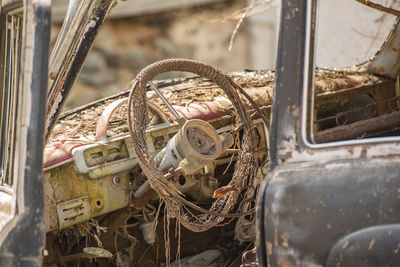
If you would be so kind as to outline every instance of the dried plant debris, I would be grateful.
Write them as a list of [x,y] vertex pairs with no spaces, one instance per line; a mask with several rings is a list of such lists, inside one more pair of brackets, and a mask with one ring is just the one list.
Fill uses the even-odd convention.
[[[229,101],[222,90],[214,83],[207,79],[196,76],[194,77],[158,81],[154,82],[172,105],[187,106],[195,103],[208,102],[212,102],[223,99]],[[74,128],[82,122],[85,125],[76,133],[75,138],[80,138],[89,141],[94,141],[95,132],[97,121],[106,106],[117,100],[128,96],[129,91],[124,92],[90,104],[65,113],[60,118],[52,133],[50,141],[56,139],[63,134]],[[350,88],[364,86],[371,86],[378,83],[383,82],[388,79],[365,72],[341,71],[330,69],[317,69],[315,77],[315,93],[320,94]],[[270,106],[272,102],[275,71],[259,71],[247,70],[249,71],[235,72],[230,74],[234,81],[246,91],[255,101],[261,107]],[[114,113],[110,121],[109,130],[111,135],[124,133],[128,132],[126,120],[127,108],[127,104],[122,104]],[[147,95],[149,100],[160,108],[168,117],[173,118],[168,109],[157,95],[151,92]],[[222,106],[226,114],[232,113],[232,108],[228,106]],[[129,84],[126,89],[130,89]]]

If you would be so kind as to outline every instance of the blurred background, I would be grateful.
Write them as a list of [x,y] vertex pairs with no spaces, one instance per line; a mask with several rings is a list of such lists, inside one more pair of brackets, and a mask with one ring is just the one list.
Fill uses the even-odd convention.
[[[119,0],[117,6],[113,9],[98,35],[81,73],[70,94],[64,107],[67,110],[122,91],[141,69],[158,60],[177,57],[195,59],[214,66],[225,72],[238,71],[246,69],[273,69],[276,61],[277,42],[280,10],[280,0],[129,0],[123,1]],[[395,21],[395,17],[362,5],[354,0],[319,0],[318,5],[318,18],[316,64],[321,67],[343,67],[361,63],[372,56],[381,46]],[[64,0],[53,0],[53,15],[51,43],[54,44],[62,23],[68,2]],[[390,7],[400,8],[400,0],[374,0],[374,2]],[[158,78],[165,79],[177,77],[174,72]]]

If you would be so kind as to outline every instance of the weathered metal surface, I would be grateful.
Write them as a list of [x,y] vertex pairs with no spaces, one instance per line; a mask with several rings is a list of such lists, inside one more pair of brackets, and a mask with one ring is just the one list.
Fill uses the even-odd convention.
[[[392,158],[385,159],[366,159],[344,160],[327,163],[314,163],[294,164],[283,169],[278,168],[266,177],[270,180],[263,196],[264,209],[264,216],[261,223],[264,227],[263,245],[267,250],[268,261],[271,266],[283,266],[282,262],[287,262],[288,266],[321,266],[325,265],[331,250],[337,242],[350,233],[367,227],[400,222],[400,204],[398,200],[400,196],[399,161]],[[395,251],[391,251],[390,256],[397,257]]]
[[381,266],[400,266],[400,257],[397,256],[400,251],[399,239],[400,233],[400,224],[396,224],[391,224],[368,227],[355,232],[348,235],[337,243],[331,251],[326,264],[327,267],[340,266],[362,266],[366,267]]
[[[313,10],[313,4],[308,1],[282,1],[281,18],[281,23],[278,42],[278,54],[276,68],[278,70],[275,81],[274,102],[272,108],[272,113],[270,143],[270,152],[271,168],[275,167],[279,164],[283,162],[290,152],[296,149],[298,141],[297,131],[299,126],[300,111],[302,97],[300,88],[306,80],[311,78],[303,75],[304,70],[313,73],[313,66],[309,66],[305,64],[304,53],[307,52],[306,41],[309,37],[308,34],[306,14],[308,9]],[[313,32],[311,34],[311,40],[313,40]]]
[[[0,238],[0,266],[41,266],[42,251],[44,243],[43,215],[44,211],[42,165],[42,161],[44,125],[44,111],[47,81],[48,58],[50,34],[50,1],[42,0],[27,0],[23,1],[14,1],[12,3],[23,4],[24,10],[24,24],[22,53],[20,75],[18,80],[22,90],[18,105],[18,138],[16,142],[16,156],[14,160],[15,192],[19,194],[13,198],[17,202],[17,212],[14,219],[1,229]],[[8,10],[1,6],[1,17],[5,18],[5,14]],[[42,71],[37,74],[36,70]]]
[[[107,144],[81,144],[89,141],[81,141],[84,137],[89,140],[94,137],[95,122],[102,110],[107,110],[108,105],[112,105],[113,101],[124,102],[120,96],[108,99],[104,104],[100,101],[88,108],[69,115],[60,122],[74,126],[73,122],[78,123],[84,119],[86,124],[82,127],[76,127],[77,131],[73,137],[75,142],[80,142],[80,147],[74,151],[81,151],[81,159],[75,162],[77,168],[81,174],[73,173],[69,171],[72,167],[67,161],[63,163],[53,171],[46,172],[46,188],[54,187],[51,183],[57,183],[57,192],[69,192],[70,175],[88,177],[84,175],[88,173],[90,178],[96,179],[107,176],[114,176],[121,172],[127,171],[137,164],[136,160],[127,160],[128,165],[121,165],[124,157],[108,158],[108,151],[119,144],[108,143],[113,139],[107,140]],[[325,104],[350,101],[353,97],[367,92],[378,96],[383,95],[393,87],[393,82],[385,79],[379,79],[368,74],[351,73],[353,78],[344,79],[343,73],[336,74],[326,71],[324,76],[320,73],[320,84],[328,83],[330,85],[319,85],[328,88],[317,96],[317,103],[321,102]],[[197,117],[198,115],[213,119],[209,122],[218,129],[232,123],[233,119],[229,112],[230,104],[226,99],[217,94],[214,102],[188,102],[186,106],[174,107],[187,118]],[[149,143],[153,144],[155,151],[162,149],[177,129],[169,127],[165,128],[156,126],[149,130]],[[187,96],[191,94],[191,89],[195,94],[197,89],[191,88],[198,83],[206,83],[202,88],[214,88],[212,84],[199,78],[189,78],[188,84],[181,81],[162,89],[163,93],[170,97],[180,92],[178,88],[185,88]],[[54,201],[53,190],[50,190],[46,199],[48,206],[53,208],[48,210],[48,229],[57,229],[58,220],[56,215],[55,204],[66,201],[85,195],[73,193]],[[108,120],[111,132],[117,133],[121,129],[120,134],[126,131],[125,125],[126,107],[122,104],[121,108],[113,110],[115,120]],[[266,81],[261,79],[266,79],[270,82],[270,75],[258,72],[236,74],[244,84],[260,85],[264,86]],[[260,106],[262,104],[262,109],[269,114],[269,102],[266,97],[267,87],[251,87],[246,90]],[[157,99],[151,98],[153,102],[158,103],[162,110],[169,112]],[[66,149],[70,140],[59,142],[61,147],[65,144]],[[121,140],[128,138],[126,134],[116,139]],[[69,158],[73,158],[72,147],[69,151]],[[57,135],[52,143],[63,138]],[[125,200],[119,207],[127,206]],[[210,107],[199,111],[198,107],[205,107]],[[206,98],[208,89],[202,93]],[[67,185],[59,182],[60,181],[68,181]],[[172,99],[177,104],[183,102]],[[127,148],[132,149],[131,144],[127,144]],[[88,115],[92,116],[90,120],[86,119]],[[90,217],[94,216],[99,213],[92,213]],[[265,145],[265,139],[260,142]],[[94,156],[100,153],[100,158]],[[86,184],[82,180],[82,187]],[[252,80],[253,75],[257,80]],[[337,84],[334,79],[339,79]],[[158,82],[162,84],[168,82]],[[341,86],[351,86],[346,88]],[[336,90],[334,94],[331,90]],[[107,190],[103,193],[108,194]],[[112,211],[108,208],[107,212]]]
[[[339,150],[335,153],[320,154],[303,147],[297,132],[300,119],[301,91],[295,91],[302,87],[307,77],[303,72],[303,67],[313,74],[312,68],[303,62],[304,41],[291,42],[287,58],[283,57],[275,82],[280,88],[276,96],[273,120],[275,142],[272,146],[276,153],[272,158],[276,165],[293,164],[297,167],[303,167],[305,171],[297,173],[295,167],[284,174],[291,180],[279,179],[278,170],[271,181],[272,187],[262,189],[260,203],[273,206],[258,213],[259,221],[268,218],[269,228],[259,225],[260,236],[270,241],[259,244],[263,254],[261,264],[266,263],[267,257],[279,265],[318,264],[323,254],[327,257],[326,247],[321,246],[315,253],[311,250],[317,246],[317,242],[310,245],[309,239],[315,241],[322,235],[324,229],[311,226],[317,221],[332,220],[332,212],[319,201],[338,207],[342,204],[344,194],[357,186],[370,186],[362,177],[345,177],[346,167],[352,168],[347,162],[337,161],[333,167],[313,166],[302,163],[309,161],[320,161],[337,160],[343,156],[356,162],[360,158],[382,155],[384,147],[376,148],[371,146],[364,150],[356,148]],[[70,225],[107,213],[112,213],[103,217],[103,225],[110,225],[110,231],[107,235],[110,244],[117,241],[119,225],[124,224],[126,235],[127,219],[132,220],[141,225],[147,223],[135,213],[141,211],[145,217],[146,205],[157,197],[146,183],[143,174],[127,170],[136,169],[137,162],[130,143],[126,141],[128,131],[126,121],[127,108],[125,104],[115,109],[129,93],[125,92],[66,113],[60,121],[60,125],[67,125],[66,129],[76,127],[81,120],[86,124],[76,132],[75,138],[89,143],[74,150],[74,162],[67,162],[47,171],[45,180],[47,211],[46,230],[58,230],[68,226],[59,222],[63,210],[67,210],[71,203],[81,205],[83,214],[73,210],[69,215],[74,219],[84,215]],[[363,72],[318,69],[315,73],[316,110],[314,115],[316,120],[323,120],[333,109],[350,106],[361,97],[366,96],[375,102],[384,101],[394,96],[394,80]],[[233,130],[229,126],[235,121],[232,105],[219,87],[206,79],[196,77],[156,83],[159,88],[180,115],[188,119],[198,118],[209,121],[217,129]],[[249,71],[230,75],[246,91],[269,117],[275,73],[266,71]],[[220,192],[229,194],[235,190],[230,187],[221,187],[214,192],[218,181],[212,174],[199,177],[183,176],[173,181],[174,185],[188,197],[196,201],[214,194],[218,197]],[[162,149],[177,131],[176,125],[164,128],[159,125],[146,132],[150,153],[154,154]],[[237,224],[235,231],[238,240],[254,240],[254,219],[246,219]],[[293,11],[286,13],[286,19],[298,30],[294,36],[291,32],[289,37],[304,38],[305,30],[300,27],[307,23],[300,15],[300,23],[296,21],[303,8],[292,7]],[[260,140],[256,157],[266,161],[266,143],[264,129],[257,123],[257,130]],[[154,104],[171,122],[173,117],[169,109],[160,99],[147,95]],[[336,183],[333,178],[323,179],[337,167],[342,171],[342,182]],[[215,160],[214,165],[230,164],[232,151]],[[342,233],[337,230],[347,226],[335,222],[327,226],[335,229],[332,235],[339,239]],[[379,105],[375,114],[367,114],[363,119],[387,113],[388,107]],[[331,192],[330,186],[344,192],[325,199],[319,195]],[[311,213],[306,219],[298,215],[301,207],[306,214]],[[58,140],[62,132],[58,131],[49,140]],[[322,115],[317,111],[327,106],[328,113]],[[303,199],[305,204],[311,206],[309,212],[302,204]],[[377,205],[372,202],[366,201],[362,205]],[[307,170],[318,176],[306,176]],[[267,217],[276,213],[280,217],[275,221],[276,217]],[[330,246],[336,241],[328,237]],[[87,200],[89,208],[84,205],[82,199]],[[290,207],[297,207],[293,215]],[[125,187],[117,188],[121,183],[125,183]],[[294,216],[298,219],[293,227]],[[317,230],[318,236],[314,235],[313,229]],[[82,257],[79,253],[70,256]],[[136,214],[131,217],[128,211]],[[390,151],[397,151],[392,146]],[[293,198],[297,193],[300,198]],[[305,245],[305,252],[300,251]],[[349,178],[352,182],[345,184]],[[384,185],[380,181],[379,188]],[[304,0],[300,6],[305,6]],[[378,213],[383,211],[378,207]],[[296,77],[291,76],[295,71]],[[72,156],[71,149],[68,155]]]
[[[137,165],[137,160],[136,155],[133,149],[131,141],[128,135],[126,134],[113,138],[105,139],[101,142],[79,147],[73,150],[72,152],[75,164],[80,174],[88,174],[89,178],[94,179],[100,178],[109,175],[115,175],[121,172],[130,170]],[[177,130],[177,125],[171,125],[167,123],[158,125],[148,130],[146,135],[148,148],[150,153],[154,154],[161,150],[165,144]]]
[[[129,201],[129,195],[130,189],[129,184],[130,180],[130,176],[128,172],[123,172],[118,174],[119,178],[117,183],[113,176],[107,176],[97,179],[90,179],[85,175],[77,173],[74,169],[72,163],[69,163],[45,172],[44,179],[44,193],[46,205],[45,208],[45,226],[46,232],[53,230],[58,230],[87,219],[101,215],[127,206]],[[89,208],[82,209],[84,219],[77,221],[73,221],[59,225],[59,213],[56,208],[68,204],[68,201],[78,201],[78,199],[87,197],[89,202]]]
[[61,230],[69,226],[82,222],[89,220],[90,216],[90,205],[88,196],[82,196],[84,197],[77,198],[62,202],[57,205],[57,215],[59,223],[58,224]]
[[[392,112],[391,119],[398,120],[396,103],[393,107],[379,103],[389,102],[396,94],[393,80],[365,87],[353,85],[353,91],[343,88],[334,92],[318,92],[318,88],[312,88],[315,20],[315,1],[292,0],[282,2],[282,10],[277,67],[276,84],[272,114],[271,135],[271,167],[260,190],[257,215],[259,235],[257,249],[258,263],[263,266],[326,266],[328,259],[330,266],[342,266],[364,266],[368,261],[367,250],[371,245],[371,235],[361,235],[356,238],[361,241],[350,249],[351,233],[373,226],[384,229],[385,225],[398,223],[400,219],[400,183],[398,166],[400,162],[400,144],[398,137],[389,137],[378,139],[367,139],[361,143],[354,140],[347,142],[343,141],[320,145],[313,143],[312,136],[313,131],[312,118],[316,119],[319,127],[324,118],[344,114],[349,110],[339,110],[347,105],[354,111],[360,106],[350,107],[360,101],[368,108],[377,107],[374,111],[360,108],[367,116],[352,124],[361,132],[366,132],[365,123],[379,133],[379,127],[389,122],[383,122],[377,118],[369,118]],[[325,136],[314,132],[314,137],[326,138],[325,141],[347,138],[353,133],[340,131],[340,122],[336,122],[328,131],[343,136]],[[371,251],[381,266],[396,261],[397,252],[393,249],[384,253]],[[391,240],[382,240],[381,245],[386,248],[395,248]],[[339,243],[343,249],[335,251],[333,258],[328,258],[331,251]],[[324,108],[331,111],[320,117],[318,111]],[[395,130],[397,123],[388,127]]]
[[[222,115],[232,115],[232,106],[220,88],[208,80],[199,77],[154,82],[160,90],[179,113],[189,119],[193,118],[210,120],[219,119]],[[353,97],[364,93],[373,95],[376,101],[390,97],[384,95],[395,85],[393,80],[365,73],[321,69],[316,72],[316,80],[315,89],[317,93],[316,108],[331,103],[340,103],[348,101]],[[66,125],[65,130],[71,129],[84,120],[84,126],[77,133],[76,138],[84,137],[94,141],[96,123],[105,108],[117,100],[127,96],[129,92],[124,92],[65,113],[59,120],[59,126]],[[272,90],[274,79],[274,73],[269,71],[246,71],[231,74],[236,83],[240,85],[266,113],[268,118],[269,111],[267,111],[272,103]],[[120,108],[116,109],[113,116],[109,122],[108,130],[114,134],[127,133],[126,118],[127,111],[124,103]],[[149,100],[169,118],[174,118],[161,100],[156,97],[150,97]],[[50,141],[59,138],[62,132],[57,131],[50,137]]]
[[[60,212],[56,209],[62,205],[68,205],[69,201],[73,201],[89,195],[90,209],[81,209],[90,213],[82,215],[83,220],[76,220],[72,225],[84,220],[122,208],[128,205],[129,193],[131,189],[129,186],[130,179],[135,179],[136,177],[129,178],[124,172],[131,170],[137,165],[136,157],[132,149],[129,136],[125,135],[112,139],[106,140],[98,144],[93,144],[79,147],[73,151],[75,160],[53,168],[48,168],[45,172],[45,177],[44,184],[45,188],[46,212],[46,230],[61,229],[71,224],[60,225]],[[163,148],[178,129],[177,125],[165,125],[161,124],[148,130],[148,144],[151,153],[155,154]],[[187,176],[184,186],[177,180],[176,185],[182,192],[186,192],[190,195],[197,199],[207,196],[211,197],[213,192],[213,188],[209,189],[208,180],[198,177],[196,183],[192,177]],[[257,132],[261,138],[259,146],[266,147],[265,132],[263,124],[259,122],[256,124]],[[225,152],[218,157],[212,164],[219,165],[225,164],[230,161],[231,153]],[[219,131],[228,131],[232,129],[232,125],[225,125],[232,122],[221,117],[220,127],[224,126]],[[96,201],[96,197],[103,200],[105,208],[100,211],[95,210],[92,203]],[[126,154],[118,156],[107,157],[107,151],[114,150],[119,147],[118,152]],[[98,191],[94,192],[97,182],[94,180],[107,181]],[[145,202],[141,203],[134,200],[135,208],[145,205]],[[265,158],[266,152],[261,150],[257,153],[261,158]],[[113,197],[113,194],[119,194],[118,197]],[[123,150],[121,144],[125,144]],[[112,188],[108,188],[112,182]],[[118,185],[114,181],[119,181]],[[123,165],[124,162],[129,165]],[[210,122],[215,123],[215,120]],[[117,180],[114,178],[118,176]]]

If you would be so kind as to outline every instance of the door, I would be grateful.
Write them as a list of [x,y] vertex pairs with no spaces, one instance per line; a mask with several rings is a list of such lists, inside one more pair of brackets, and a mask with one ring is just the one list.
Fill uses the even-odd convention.
[[[400,232],[400,170],[400,112],[399,77],[400,25],[398,20],[380,50],[370,59],[359,65],[341,69],[314,68],[314,34],[316,26],[316,0],[282,1],[280,31],[271,125],[270,130],[270,168],[259,194],[257,213],[258,238],[257,243],[257,259],[262,266],[399,266],[398,248]],[[334,81],[351,82],[347,87],[335,90]]]
[[40,266],[42,249],[44,245],[43,218],[43,204],[42,162],[43,144],[44,120],[48,70],[48,58],[50,27],[50,1],[44,0],[26,0],[22,1],[9,0],[0,2],[0,121],[1,127],[0,142],[0,266]]

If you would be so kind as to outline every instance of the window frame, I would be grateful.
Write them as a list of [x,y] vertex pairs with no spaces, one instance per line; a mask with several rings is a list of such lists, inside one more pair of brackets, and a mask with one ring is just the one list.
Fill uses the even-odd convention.
[[[6,186],[0,186],[0,253],[0,266],[39,266],[42,259],[42,250],[44,246],[45,233],[43,228],[44,220],[44,205],[43,172],[42,168],[43,154],[46,98],[48,75],[48,63],[51,17],[50,0],[6,0],[0,2],[1,44],[0,63],[5,61],[4,29],[6,14],[12,13],[17,8],[23,8],[23,22],[21,56],[17,82],[19,87],[18,102],[15,107],[15,133],[13,142],[15,151],[14,157],[10,163],[13,167],[12,173],[14,181],[12,187]],[[4,77],[5,66],[1,65],[0,85],[7,81]],[[12,216],[4,225],[3,215],[8,212],[10,207]]]
[[[21,61],[23,42],[23,8],[19,7],[5,14],[6,31],[1,34],[5,43],[2,47],[6,49],[1,58],[2,66],[0,70],[2,74],[0,92],[0,123],[1,127],[0,134],[0,186],[7,187],[15,191],[16,179],[13,166],[15,153],[18,112],[18,103],[21,97],[20,77],[21,75]],[[14,22],[17,21],[17,31],[14,32]],[[13,53],[16,48],[18,50]]]
[[[304,61],[303,76],[308,78],[303,79],[302,90],[302,98],[301,102],[302,106],[300,133],[301,140],[304,146],[311,149],[318,149],[339,147],[348,146],[356,146],[366,144],[375,144],[393,142],[400,142],[400,136],[374,137],[363,139],[358,139],[344,140],[317,144],[312,142],[314,132],[312,128],[314,119],[313,113],[314,109],[314,102],[315,94],[313,85],[315,73],[315,44],[316,16],[317,18],[316,10],[312,10],[312,4],[310,4],[307,9],[306,28],[305,27],[306,33],[304,55]],[[369,61],[374,61],[381,51],[385,49],[389,42],[388,41],[400,28],[400,19],[398,18],[394,26],[388,35],[388,39],[383,43],[380,49],[371,60],[360,64],[361,65],[365,64]],[[317,1],[315,0],[307,0],[310,1]]]
[[[292,163],[323,164],[330,161],[341,160],[357,160],[364,157],[377,158],[400,156],[400,137],[378,137],[361,140],[349,140],[318,144],[312,143],[311,128],[311,120],[314,97],[312,93],[312,87],[314,78],[315,28],[317,18],[316,9],[318,0],[308,0],[306,1],[296,1],[296,8],[293,8],[293,3],[282,2],[281,17],[278,42],[278,55],[276,63],[276,72],[274,88],[274,96],[272,108],[270,132],[270,171],[277,167]],[[379,63],[382,67],[385,63],[382,59],[390,59],[388,53],[389,49],[382,47],[374,58],[366,62],[363,66],[375,73],[379,68]],[[379,60],[378,53],[382,53],[383,57]],[[386,64],[393,65],[393,60]]]

